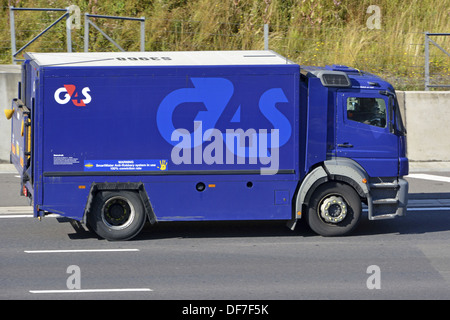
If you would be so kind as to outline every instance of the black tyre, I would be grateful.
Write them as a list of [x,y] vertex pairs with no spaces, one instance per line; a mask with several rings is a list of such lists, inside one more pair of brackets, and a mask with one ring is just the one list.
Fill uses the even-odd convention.
[[111,241],[126,240],[133,238],[141,231],[146,221],[146,216],[144,207],[138,193],[130,191],[103,191],[96,194],[93,203],[92,208],[88,217],[88,223],[93,231],[100,237]]
[[335,182],[330,182],[318,187],[314,192],[311,198],[307,213],[307,220],[311,229],[318,234],[324,236],[341,236],[346,235],[353,231],[358,224],[360,220],[362,208],[360,197],[353,188],[346,184]]

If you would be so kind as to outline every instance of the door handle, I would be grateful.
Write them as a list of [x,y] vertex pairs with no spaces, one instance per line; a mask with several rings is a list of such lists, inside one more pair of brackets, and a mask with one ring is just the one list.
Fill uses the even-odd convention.
[[344,142],[346,143],[336,145],[339,147],[346,148],[351,148],[355,147],[353,145],[348,143],[349,142]]

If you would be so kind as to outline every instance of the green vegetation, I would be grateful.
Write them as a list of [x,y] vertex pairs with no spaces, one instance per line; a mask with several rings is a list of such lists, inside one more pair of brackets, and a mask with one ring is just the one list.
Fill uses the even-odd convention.
[[[72,4],[78,5],[83,13],[146,18],[146,51],[173,50],[219,50],[264,49],[263,27],[265,22],[270,26],[269,47],[297,63],[308,65],[343,64],[381,75],[402,90],[424,90],[424,32],[450,32],[450,0],[240,0],[73,0],[69,1],[55,0],[1,0],[2,14],[0,40],[3,46],[0,52],[1,63],[11,63],[9,24],[9,6],[23,7],[64,8]],[[101,19],[95,18],[94,22],[126,50],[139,51],[139,22]],[[42,30],[63,13],[34,12],[16,12],[17,49]],[[65,23],[59,23],[46,35],[30,46],[26,51],[66,51],[66,40]],[[450,57],[430,44],[430,70],[433,83],[450,84]],[[115,47],[97,31],[91,27],[89,51],[118,51]],[[83,51],[84,26],[79,30],[72,30],[73,51]],[[378,6],[380,12],[379,29],[373,28],[375,11],[367,11],[370,5]],[[445,50],[450,51],[450,37],[432,37]]]

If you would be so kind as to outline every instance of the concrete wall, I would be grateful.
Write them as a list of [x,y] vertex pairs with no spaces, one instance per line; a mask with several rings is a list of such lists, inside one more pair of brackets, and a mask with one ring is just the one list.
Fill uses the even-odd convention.
[[[429,161],[450,162],[450,91],[444,92],[426,92],[409,91],[405,92],[398,92],[398,99],[408,133],[408,156],[411,162],[424,162]],[[20,79],[20,66],[6,65],[0,65],[0,109],[9,109],[11,105],[11,100],[17,96],[17,83]],[[0,162],[9,162],[10,145],[10,121],[6,119],[1,110],[0,119]]]
[[0,65],[0,162],[9,162],[11,146],[11,131],[10,120],[7,120],[2,110],[11,108],[11,100],[17,97],[18,83],[21,78],[21,67],[18,65]]
[[425,91],[408,91],[403,93],[404,97],[404,118],[407,125],[408,156],[411,161],[435,161],[446,162],[450,161],[450,91],[433,92]]

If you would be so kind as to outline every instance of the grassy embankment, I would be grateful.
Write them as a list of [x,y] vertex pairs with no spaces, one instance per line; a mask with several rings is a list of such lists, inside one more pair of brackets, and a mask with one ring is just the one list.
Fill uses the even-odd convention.
[[[25,1],[1,0],[3,10],[0,22],[0,40],[3,45],[0,53],[1,63],[10,63],[9,34],[9,5],[28,7],[64,8],[70,4],[77,4],[83,13],[138,17],[146,16],[146,50],[207,50],[262,49],[264,45],[263,36],[263,23],[270,24],[270,48],[298,63],[308,65],[344,64],[379,74],[392,82],[399,89],[423,90],[424,64],[424,32],[450,32],[450,0],[413,0],[409,1],[393,0],[315,0],[155,0],[151,1],[125,0],[112,1],[92,0],[74,0],[69,2],[58,0],[31,0]],[[96,23],[126,50],[139,50],[139,27],[137,22],[97,19]],[[62,13],[30,12],[17,12],[16,25],[19,49],[26,39],[30,39]],[[27,51],[64,51],[66,38],[65,23],[60,23],[47,35],[29,47]],[[431,44],[431,54],[430,69],[435,83],[450,84],[450,58]],[[89,51],[118,51],[115,47],[91,27]],[[83,51],[84,28],[72,31],[74,51]],[[370,29],[367,24],[375,23],[375,11],[366,12],[371,4],[380,7],[380,29]],[[432,38],[445,49],[450,52],[450,36]]]

